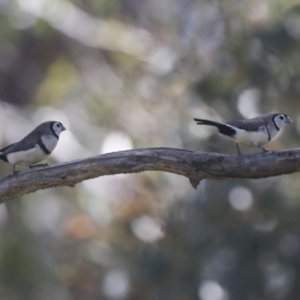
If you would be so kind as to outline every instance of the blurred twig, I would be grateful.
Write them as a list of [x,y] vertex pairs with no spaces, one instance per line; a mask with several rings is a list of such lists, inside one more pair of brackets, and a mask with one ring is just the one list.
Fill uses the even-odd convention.
[[2,202],[42,189],[60,186],[74,186],[81,181],[106,175],[111,175],[123,173],[136,173],[144,171],[163,171],[185,176],[190,179],[191,183],[195,189],[202,179],[261,178],[293,173],[300,170],[300,149],[284,150],[284,151],[261,153],[253,155],[234,155],[200,152],[181,149],[167,148],[146,148],[140,149],[123,151],[105,154],[65,163],[57,164],[49,167],[45,167],[30,169],[19,173],[15,176],[10,175],[2,178],[0,181],[0,201]]

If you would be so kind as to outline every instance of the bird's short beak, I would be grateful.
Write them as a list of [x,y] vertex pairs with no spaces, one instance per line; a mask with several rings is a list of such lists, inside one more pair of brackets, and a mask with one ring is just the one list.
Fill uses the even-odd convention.
[[66,129],[62,124],[62,131],[65,131]]
[[286,123],[293,123],[293,120],[288,116],[287,116],[285,124]]

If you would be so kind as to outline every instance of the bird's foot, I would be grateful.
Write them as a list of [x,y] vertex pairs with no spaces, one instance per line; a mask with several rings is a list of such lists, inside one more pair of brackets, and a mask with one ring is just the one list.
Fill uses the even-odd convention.
[[261,153],[265,153],[269,152],[269,150],[259,145],[255,144],[253,146],[260,148],[262,150]]

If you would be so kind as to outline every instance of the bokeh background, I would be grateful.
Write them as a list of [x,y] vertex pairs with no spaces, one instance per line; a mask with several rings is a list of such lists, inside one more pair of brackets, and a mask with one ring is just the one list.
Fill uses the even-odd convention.
[[[0,143],[3,147],[18,140],[40,123],[47,120],[60,120],[69,130],[61,135],[59,144],[49,159],[50,163],[61,162],[119,150],[161,146],[236,154],[235,144],[216,133],[216,129],[198,126],[193,121],[194,117],[228,121],[277,111],[289,114],[295,121],[280,138],[267,146],[274,150],[300,146],[300,1],[275,0],[0,0]],[[202,181],[195,191],[185,177],[161,172],[147,172],[139,174],[109,176],[86,181],[73,188],[65,187],[40,191],[0,205],[0,300],[92,300],[97,299],[120,300],[298,300],[300,293],[300,175],[296,174],[259,180]],[[0,161],[0,175],[11,174],[11,166]],[[256,153],[256,149],[241,148],[244,153]]]

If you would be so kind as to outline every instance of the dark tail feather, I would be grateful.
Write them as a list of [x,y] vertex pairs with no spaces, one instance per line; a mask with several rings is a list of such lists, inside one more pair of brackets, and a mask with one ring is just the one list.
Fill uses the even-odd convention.
[[208,120],[203,119],[199,119],[195,118],[194,119],[197,123],[199,125],[203,125],[214,126],[218,128],[225,126],[224,124]]
[[202,125],[213,126],[217,127],[220,133],[224,135],[231,136],[235,134],[236,132],[233,128],[225,124],[220,123],[208,120],[202,119],[195,119],[197,118],[193,119],[196,121],[198,125]]
[[7,156],[1,153],[0,154],[0,159],[4,161],[4,162],[8,162],[8,161],[6,157]]

